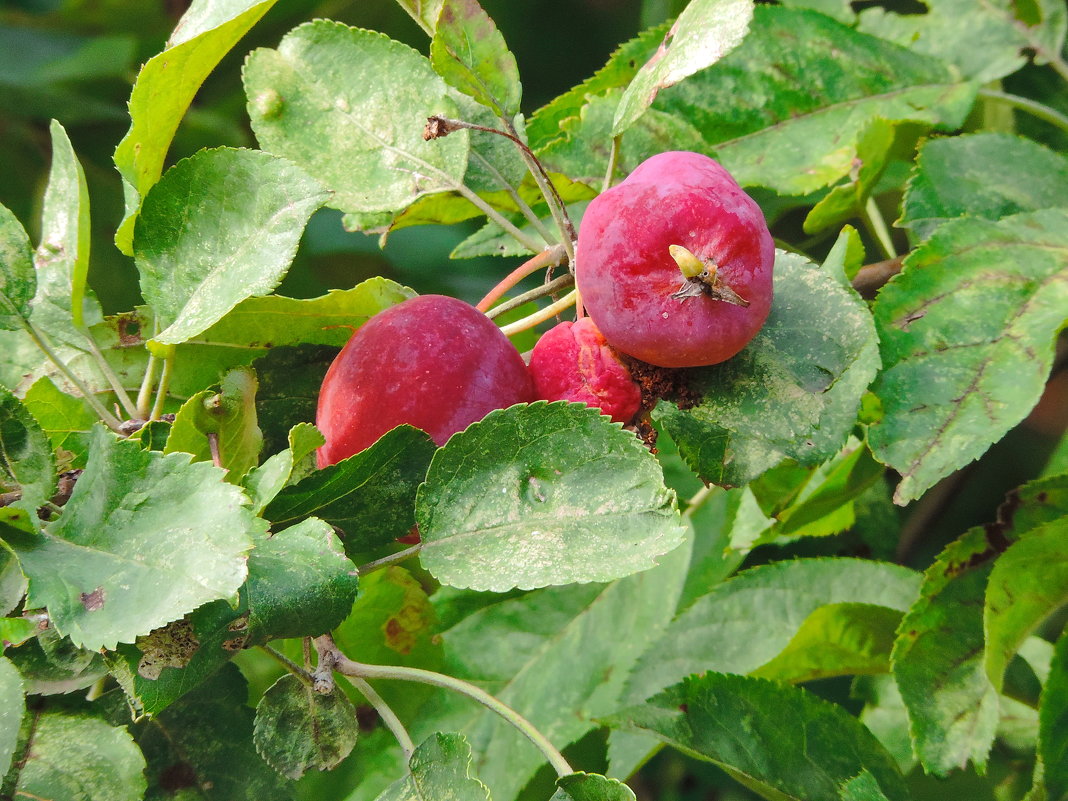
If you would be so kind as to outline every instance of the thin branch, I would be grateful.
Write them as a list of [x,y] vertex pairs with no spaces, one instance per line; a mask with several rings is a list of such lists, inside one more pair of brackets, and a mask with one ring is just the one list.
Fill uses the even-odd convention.
[[208,432],[206,436],[208,440],[212,463],[219,468],[223,468],[222,458],[220,450],[219,435],[215,432]]
[[577,291],[573,290],[561,299],[530,315],[510,324],[501,327],[500,329],[507,337],[531,328],[556,316],[574,305],[577,298]]
[[863,297],[867,299],[873,298],[877,292],[888,280],[901,271],[903,258],[898,257],[893,259],[886,260],[863,266],[856,274],[852,281],[853,288]]
[[169,391],[169,386],[173,372],[175,357],[173,351],[163,359],[163,369],[157,389],[156,399],[148,419],[151,421],[158,420],[162,414],[166,398]]
[[560,264],[567,254],[560,244],[547,248],[526,261],[514,270],[489,292],[476,306],[479,311],[486,312],[502,296],[522,280],[536,271]]
[[291,660],[279,651],[268,645],[262,645],[258,647],[264,652],[280,663],[286,670],[295,675],[308,685],[313,684],[313,675]]
[[[1068,117],[1055,109],[1033,100],[1020,96],[991,89],[983,88],[978,91],[978,96],[983,98],[1001,101],[1013,107],[1029,113],[1033,116],[1068,132]],[[1068,81],[1068,75],[1064,78]]]
[[398,563],[418,553],[422,547],[422,543],[418,543],[410,547],[373,561],[367,563],[357,568],[357,575],[363,576],[375,571]]
[[315,638],[315,644],[320,656],[320,671],[324,669],[335,671],[343,675],[367,679],[390,679],[417,682],[450,690],[471,698],[501,717],[530,740],[546,758],[560,777],[574,773],[569,763],[544,735],[516,711],[477,686],[443,674],[421,669],[397,666],[380,666],[355,662],[340,652],[329,635]]
[[472,150],[470,155],[480,162],[483,168],[487,170],[506,192],[526,219],[544,240],[547,245],[553,244],[558,240],[546,227],[540,218],[519,194],[518,190],[509,183],[505,178],[486,158],[476,151]]
[[386,726],[394,736],[400,746],[404,756],[405,765],[407,766],[415,749],[415,745],[403,724],[391,708],[371,686],[368,682],[359,677],[351,675],[345,675],[346,680],[354,686],[367,700],[376,711]]
[[107,361],[88,329],[81,331],[87,342],[90,353],[96,362],[98,367],[109,383],[123,409],[129,418],[138,418],[138,410],[120,380]]
[[490,309],[485,313],[491,320],[505,313],[521,306],[530,301],[543,297],[553,295],[562,290],[573,286],[575,282],[574,278],[569,272],[559,277],[508,300]]

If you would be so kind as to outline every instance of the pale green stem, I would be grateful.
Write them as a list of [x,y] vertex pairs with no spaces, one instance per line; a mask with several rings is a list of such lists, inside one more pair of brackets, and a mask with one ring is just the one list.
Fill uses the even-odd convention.
[[260,650],[267,654],[280,663],[288,671],[299,678],[305,683],[309,685],[313,684],[312,676],[310,672],[304,669],[279,651],[268,645],[260,645]]
[[978,96],[1003,102],[1011,106],[1027,112],[1033,116],[1057,127],[1068,133],[1068,117],[1052,108],[1036,101],[1023,97],[991,89],[979,89]]
[[714,485],[710,485],[701,488],[689,499],[686,510],[681,514],[684,520],[691,518],[702,506],[718,494],[720,488]]
[[493,319],[532,300],[555,294],[574,285],[575,279],[569,272],[559,277],[512,298],[486,311],[487,318]]
[[150,412],[150,408],[152,393],[155,383],[159,360],[155,355],[150,354],[141,386],[137,398],[137,419],[147,419]]
[[888,259],[897,258],[898,255],[894,247],[889,230],[873,197],[869,197],[861,214],[861,218],[870,232],[879,243]]
[[376,711],[383,722],[396,739],[403,753],[406,767],[410,761],[416,747],[403,724],[391,708],[371,686],[368,682],[357,676],[345,675],[346,680],[352,684],[367,700]]
[[606,192],[611,186],[618,158],[622,134],[613,137],[607,166],[601,192]]
[[98,367],[111,386],[121,406],[130,418],[138,418],[138,409],[123,386],[119,378],[112,369],[88,329],[80,330],[87,342],[91,354],[97,363]]
[[557,238],[552,234],[533,210],[520,195],[516,188],[512,186],[494,166],[479,153],[472,150],[472,154],[503,188],[529,223],[545,241],[546,245],[551,245],[557,242]]
[[329,636],[316,638],[316,646],[320,656],[320,668],[327,667],[343,675],[366,679],[389,679],[416,682],[454,691],[474,700],[501,717],[530,740],[546,758],[558,775],[562,777],[574,772],[567,761],[545,736],[520,714],[477,686],[446,675],[422,669],[397,666],[381,666],[355,662],[340,652]]
[[163,368],[158,387],[154,404],[148,419],[153,421],[159,419],[163,412],[164,405],[169,391],[169,387],[173,373],[175,357],[173,351],[163,360]]
[[55,353],[47,342],[43,333],[38,331],[30,321],[20,315],[19,319],[30,338],[34,343],[77,390],[102,421],[115,432],[119,432],[121,428],[121,421],[105,408],[99,401]]
[[423,545],[419,543],[410,547],[389,555],[365,564],[357,568],[357,575],[362,576],[367,574],[403,561],[419,552]]
[[530,315],[510,324],[500,327],[501,332],[508,336],[527,330],[558,315],[575,304],[577,297],[577,290],[573,290],[561,299]]

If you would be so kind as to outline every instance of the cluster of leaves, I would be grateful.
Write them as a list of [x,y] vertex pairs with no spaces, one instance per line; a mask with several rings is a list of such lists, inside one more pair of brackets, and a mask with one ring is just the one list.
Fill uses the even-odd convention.
[[[207,76],[275,2],[197,3],[138,75],[129,103],[130,130],[114,152],[127,203],[114,242],[136,262],[144,306],[107,318],[88,284],[90,215],[86,177],[62,125],[51,123],[52,161],[36,247],[14,214],[0,205],[0,770],[4,796],[125,799],[325,797],[321,776],[341,776],[330,798],[633,800],[624,780],[664,744],[716,765],[759,796],[820,801],[906,800],[914,765],[935,776],[986,763],[996,742],[1013,753],[1020,798],[1054,801],[1068,796],[1068,640],[1055,613],[1068,597],[1068,450],[1062,441],[1043,475],[1013,491],[994,522],[965,531],[921,573],[887,561],[847,556],[783,559],[793,549],[851,531],[877,556],[890,557],[902,532],[895,511],[980,457],[1028,415],[1044,391],[1068,314],[1068,161],[994,113],[1009,103],[1068,129],[1057,110],[989,87],[1034,61],[1066,80],[1064,3],[1036,0],[1023,19],[1009,0],[974,5],[932,0],[927,13],[909,15],[826,0],[755,6],[750,0],[692,0],[678,18],[627,41],[595,75],[526,118],[516,63],[496,26],[475,0],[399,1],[430,38],[429,57],[378,33],[323,20],[304,24],[244,61],[248,116],[261,149],[212,147],[163,170],[177,127]],[[315,469],[314,397],[325,367],[356,325],[414,293],[383,276],[309,300],[275,295],[313,213],[335,208],[351,230],[386,233],[418,224],[485,220],[453,256],[532,254],[570,240],[563,218],[646,157],[673,148],[713,154],[759,199],[777,232],[801,223],[777,258],[774,307],[762,332],[736,359],[688,374],[695,404],[659,403],[660,455],[592,409],[557,402],[500,409],[437,449],[423,432],[403,426],[339,465]],[[795,685],[852,676],[854,712]],[[249,709],[247,681],[263,675],[260,646],[287,670]],[[430,115],[471,124],[428,142],[422,134]],[[333,646],[362,662],[344,663],[353,687],[332,687]],[[900,200],[900,258],[878,208]],[[901,270],[870,302],[856,292],[867,276]],[[368,703],[386,724],[358,735],[357,704]],[[595,756],[576,773],[549,742]],[[417,523],[422,543],[396,556],[396,541]],[[865,250],[877,248],[885,261],[865,267]],[[560,775],[543,788],[546,757]],[[963,17],[982,43],[958,35]]]

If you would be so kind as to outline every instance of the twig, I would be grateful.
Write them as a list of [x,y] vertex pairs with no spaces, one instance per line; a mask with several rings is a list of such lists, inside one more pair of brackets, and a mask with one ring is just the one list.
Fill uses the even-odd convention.
[[573,290],[562,298],[538,311],[513,323],[503,326],[499,329],[507,336],[511,336],[531,328],[554,317],[574,305],[577,298],[577,291]]
[[867,299],[873,298],[881,287],[886,284],[888,280],[901,271],[903,256],[863,266],[852,279],[852,287],[863,297]]
[[299,665],[280,652],[268,645],[260,645],[260,650],[272,657],[281,664],[290,672],[295,675],[307,684],[313,684],[313,674],[305,670]]
[[376,711],[386,726],[394,736],[401,748],[406,766],[410,762],[415,746],[411,738],[403,724],[391,708],[371,686],[368,682],[359,677],[351,675],[345,675],[346,680],[354,686],[367,700]]
[[490,309],[486,313],[487,317],[493,319],[538,298],[554,295],[558,292],[574,285],[575,281],[572,274],[568,273],[521,294]]
[[566,253],[562,246],[557,244],[542,251],[522,264],[510,273],[497,285],[477,304],[476,308],[480,311],[487,312],[492,305],[510,289],[531,274],[539,270],[559,264],[564,260]]
[[410,547],[373,561],[367,563],[357,568],[357,575],[363,576],[375,571],[392,565],[400,562],[418,553],[422,547],[422,543],[418,543]]
[[206,434],[209,445],[209,450],[211,455],[212,463],[219,468],[223,468],[222,458],[221,456],[218,433],[210,432]]
[[527,737],[547,759],[559,776],[565,776],[574,772],[569,763],[544,735],[520,714],[477,686],[443,674],[421,669],[397,666],[380,666],[355,662],[341,652],[328,634],[314,639],[320,660],[320,666],[316,673],[317,678],[324,669],[335,671],[343,675],[365,679],[391,679],[416,682],[451,690],[471,698],[501,717]]

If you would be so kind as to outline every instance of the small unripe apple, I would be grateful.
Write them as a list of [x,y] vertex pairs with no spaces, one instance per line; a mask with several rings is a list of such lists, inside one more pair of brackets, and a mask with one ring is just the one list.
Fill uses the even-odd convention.
[[739,352],[761,328],[771,308],[774,244],[759,206],[743,191],[724,168],[709,157],[689,152],[666,152],[647,159],[623,181],[591,201],[582,220],[578,238],[576,280],[584,306],[611,346],[640,360],[662,367],[690,367],[720,363]]
[[562,400],[585,403],[600,410],[617,422],[628,423],[639,410],[641,403],[641,392],[630,373],[589,317],[585,317],[574,322],[562,322],[541,336],[530,354],[530,369],[538,398],[551,401]]
[[410,299],[377,314],[356,331],[328,369],[319,394],[316,424],[327,440],[317,453],[320,467],[337,462],[368,447],[386,432],[403,423],[425,430],[439,447],[452,435],[496,409],[534,400],[533,384],[525,363],[517,350],[494,323],[471,305],[446,296],[426,295]]

